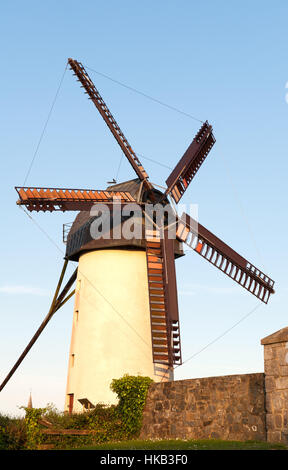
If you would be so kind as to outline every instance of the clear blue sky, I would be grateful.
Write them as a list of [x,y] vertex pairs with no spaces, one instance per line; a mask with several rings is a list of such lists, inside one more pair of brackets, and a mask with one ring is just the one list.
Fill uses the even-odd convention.
[[[213,126],[217,143],[183,198],[183,203],[199,204],[199,221],[276,281],[276,292],[267,306],[263,305],[216,342],[212,342],[258,306],[258,300],[196,254],[189,253],[177,262],[183,360],[188,361],[175,371],[176,379],[263,371],[263,352],[260,343],[261,338],[287,325],[287,250],[285,244],[287,229],[287,129],[288,105],[284,97],[288,93],[287,40],[287,2],[258,0],[237,2],[217,1],[151,1],[141,2],[59,1],[39,2],[27,0],[1,3],[1,154],[2,248],[0,289],[1,303],[0,358],[0,378],[1,382],[47,313],[62,264],[62,224],[73,220],[73,213],[32,214],[36,225],[15,204],[17,197],[14,186],[23,184],[68,58],[72,57],[94,69],[202,120],[208,119]],[[39,186],[104,188],[108,180],[115,177],[121,156],[120,150],[100,117],[68,70],[27,182]],[[166,108],[92,72],[91,76],[135,151],[174,168],[201,125],[196,121]],[[73,307],[72,301],[57,313],[12,379],[0,395],[0,412],[19,414],[18,406],[26,405],[31,389],[34,406],[41,407],[51,402],[63,410]],[[162,185],[171,171],[143,158],[143,163],[153,182]],[[124,181],[135,176],[128,163],[123,160],[118,181]]]

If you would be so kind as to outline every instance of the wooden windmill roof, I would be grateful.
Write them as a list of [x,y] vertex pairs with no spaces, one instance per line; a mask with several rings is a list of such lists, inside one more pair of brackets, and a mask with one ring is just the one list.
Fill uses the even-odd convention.
[[[128,240],[123,237],[119,239],[113,239],[112,230],[110,232],[110,238],[93,239],[90,232],[90,228],[92,223],[96,217],[90,215],[90,211],[80,211],[76,217],[69,232],[67,239],[66,252],[66,258],[67,258],[73,261],[78,261],[80,254],[92,250],[110,248],[125,248],[146,249],[146,241],[144,237],[137,239],[135,238]],[[138,178],[125,182],[109,186],[107,190],[113,190],[129,192],[136,200],[139,193],[141,181]],[[175,257],[183,256],[182,244],[175,239]],[[140,224],[144,234],[143,218],[142,216],[135,220]],[[123,223],[128,219],[122,216],[121,224]],[[112,213],[111,215],[111,228],[112,226]]]
[[130,180],[129,181],[111,185],[112,186],[107,187],[107,190],[116,191],[130,192],[130,193],[133,197],[137,196],[138,191],[139,192],[141,182],[142,181],[138,178]]

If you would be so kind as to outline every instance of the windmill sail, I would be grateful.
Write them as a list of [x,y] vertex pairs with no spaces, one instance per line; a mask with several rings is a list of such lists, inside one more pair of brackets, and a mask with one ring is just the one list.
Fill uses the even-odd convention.
[[16,187],[19,196],[18,205],[24,205],[30,211],[68,211],[88,210],[96,203],[111,203],[116,199],[123,203],[135,202],[135,200],[129,192],[98,190],[48,188],[30,187]]
[[175,202],[178,203],[181,198],[202,164],[215,143],[215,139],[212,132],[212,126],[206,121],[202,126],[179,162],[166,180],[167,188],[165,195],[171,194]]
[[177,292],[174,255],[173,246],[173,240],[162,239],[155,237],[155,233],[147,236],[146,237],[146,249],[149,295],[151,323],[153,362],[167,364],[172,367],[175,364],[181,364],[181,356],[180,333],[178,310]]
[[83,65],[77,61],[70,58],[69,57],[68,62],[70,66],[86,91],[85,91],[96,107],[120,146],[123,152],[129,161],[137,175],[144,183],[148,190],[153,186],[147,180],[148,176],[142,164],[130,145],[104,101],[99,92],[94,85]]
[[231,278],[262,301],[267,304],[271,293],[274,293],[274,281],[258,269],[235,251],[212,233],[185,213],[184,212],[178,222],[177,237],[191,247],[199,254]]

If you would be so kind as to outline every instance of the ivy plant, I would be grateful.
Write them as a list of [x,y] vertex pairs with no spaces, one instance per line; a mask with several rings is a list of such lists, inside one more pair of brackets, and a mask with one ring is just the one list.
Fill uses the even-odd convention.
[[150,385],[153,381],[150,377],[136,376],[131,376],[126,374],[121,378],[117,379],[113,379],[110,388],[117,394],[119,401],[117,408],[122,421],[123,431],[129,436],[136,435],[140,432],[142,421],[142,415],[148,390]]
[[42,415],[45,413],[46,409],[44,408],[33,408],[21,407],[25,410],[26,438],[27,436],[26,445],[27,449],[36,449],[43,442],[43,438],[39,421]]

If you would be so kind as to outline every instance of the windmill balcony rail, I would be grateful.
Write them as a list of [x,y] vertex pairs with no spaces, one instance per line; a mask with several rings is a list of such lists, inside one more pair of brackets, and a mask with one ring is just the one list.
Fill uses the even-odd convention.
[[68,235],[73,224],[73,222],[71,222],[63,224],[62,232],[62,236],[63,242],[65,245],[67,242]]

